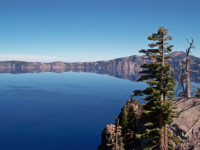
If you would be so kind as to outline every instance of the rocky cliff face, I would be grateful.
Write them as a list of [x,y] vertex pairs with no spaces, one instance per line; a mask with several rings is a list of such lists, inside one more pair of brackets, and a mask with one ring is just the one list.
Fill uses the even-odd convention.
[[179,117],[174,119],[174,121],[170,127],[169,128],[173,135],[179,138],[182,142],[178,145],[176,147],[177,150],[200,150],[200,99],[196,99],[192,98],[188,99],[184,98],[179,98],[174,100],[174,106],[177,106],[177,111],[179,111],[181,113]]
[[126,69],[130,69],[132,70],[140,68],[140,65],[144,63],[146,63],[150,61],[146,56],[129,56],[131,57],[126,57],[112,60],[106,61],[88,62],[80,62],[70,63],[58,62],[48,63],[30,62],[14,61],[10,61],[0,62],[0,68],[48,68],[46,69],[53,68],[103,68],[109,70],[114,68],[121,69],[121,68]]
[[[106,74],[120,78],[126,79],[129,80],[134,81],[140,77],[141,76],[137,73],[141,70],[140,66],[145,63],[149,63],[153,61],[153,60],[148,59],[148,57],[144,56],[139,56],[133,55],[135,56],[125,57],[107,61],[87,62],[66,63],[62,62],[44,63],[36,62],[32,62],[12,61],[0,62],[0,73],[12,73],[16,74],[16,73],[47,72],[56,72],[58,73],[70,71],[81,72],[92,72],[102,74]],[[180,59],[184,58],[185,54],[184,52],[174,52],[170,54],[171,58],[169,61],[170,65],[171,63],[171,67],[174,71],[175,75],[175,80],[178,81],[179,75],[178,70],[180,69],[181,63]],[[192,61],[190,66],[192,70],[199,71],[200,73],[200,58],[195,57],[191,57]],[[198,74],[196,73],[191,73],[191,82],[199,82],[200,78]]]
[[[148,57],[146,56],[139,56],[135,55],[133,56],[115,59],[107,61],[87,62],[66,63],[62,62],[45,63],[33,62],[11,61],[1,62],[0,63],[0,68],[20,68],[24,69],[33,68],[37,68],[45,70],[46,69],[47,70],[59,68],[79,68],[77,69],[86,68],[97,68],[109,70],[116,69],[131,70],[140,69],[140,66],[145,63],[149,63],[153,61],[153,60],[148,59]],[[178,70],[176,69],[180,68],[181,62],[180,64],[180,59],[184,58],[184,52],[174,52],[170,54],[171,58],[170,60],[169,58],[169,64],[170,62],[172,68]],[[191,66],[191,68],[195,70],[199,70],[200,68],[199,63],[200,65],[200,58],[195,57],[191,56],[192,61]]]
[[[170,141],[170,145],[174,145],[175,149],[178,150],[200,150],[200,99],[196,99],[192,98],[188,99],[184,98],[176,98],[178,99],[174,99],[173,104],[174,102],[174,106],[178,106],[176,110],[180,112],[180,116],[178,118],[174,118],[173,123],[169,126],[169,130],[172,134],[172,135],[176,137],[182,141],[181,143],[175,146],[175,143],[171,142]],[[114,140],[115,142],[115,125],[110,124],[110,125],[105,126],[107,127],[102,131],[102,140],[101,145],[100,145],[98,150],[111,150],[112,146],[110,145],[115,145]],[[132,148],[140,150],[142,150],[144,146],[144,143],[143,143],[145,139],[144,139],[134,143]],[[126,102],[132,105],[133,106],[137,106],[133,108],[140,113],[141,111],[141,105],[136,101],[132,101],[130,100]],[[142,123],[140,123],[138,128],[141,129],[142,127]]]
[[[116,125],[110,124],[108,125],[106,125],[106,127],[102,132],[101,136],[102,142],[101,140],[101,145],[99,145],[98,150],[115,150],[116,148]],[[127,114],[129,110],[131,106],[132,107],[135,114],[136,113],[138,117],[139,119],[141,115],[141,113],[142,107],[140,103],[141,102],[136,101],[135,98],[131,98],[133,99],[128,100],[125,105],[126,105],[127,110]],[[118,149],[124,150],[123,146],[121,137],[122,135],[122,126],[121,128],[120,123],[122,119],[122,112],[120,112],[120,114],[118,116],[119,122],[117,138],[118,144]],[[135,139],[136,142],[137,140],[137,144],[133,145],[130,146],[130,149],[134,149],[140,146],[139,140]],[[140,126],[140,125],[141,124],[137,125]],[[140,120],[139,122],[141,122]]]
[[[106,125],[106,128],[104,128],[103,132],[102,130],[101,139],[102,139],[101,144],[98,148],[98,150],[111,150],[113,149],[113,145],[115,145],[116,133],[116,126],[112,124]],[[121,126],[119,126],[118,129],[118,138],[121,138]]]

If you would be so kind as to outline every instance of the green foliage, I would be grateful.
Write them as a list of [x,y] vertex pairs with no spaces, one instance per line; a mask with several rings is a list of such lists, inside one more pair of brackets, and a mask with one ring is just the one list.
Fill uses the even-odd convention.
[[[120,147],[126,149],[132,149],[133,144],[137,139],[135,137],[137,131],[138,133],[138,123],[139,117],[137,113],[138,112],[135,112],[132,106],[127,104],[126,103],[122,109],[121,117],[120,118],[119,123],[122,127],[122,135],[121,137],[118,141],[118,146],[120,145],[120,141],[121,139],[121,143],[122,142]],[[115,125],[116,125],[119,118],[116,117],[115,120]],[[137,145],[139,144],[137,143],[136,143]],[[115,147],[114,145],[113,147]]]
[[115,127],[115,133],[117,133],[118,121],[118,117],[116,115],[115,120],[115,125],[116,129]]
[[125,137],[127,133],[127,129],[128,121],[127,111],[126,104],[125,104],[122,111],[122,136]]
[[127,126],[128,130],[135,132],[137,132],[138,119],[138,115],[139,114],[135,113],[135,111],[134,111],[132,106],[130,106],[128,112],[128,125]]
[[[172,140],[174,142],[176,143],[174,144],[178,144],[181,143],[181,140],[177,138],[172,136],[172,135],[168,130],[168,138]],[[174,150],[175,149],[172,145],[171,147],[170,145],[169,150]]]
[[128,113],[127,118],[128,116],[127,132],[127,133],[124,138],[124,148],[128,150],[128,149],[132,149],[132,146],[136,139],[135,138],[135,133],[136,133],[138,129],[137,130],[138,122],[138,118],[139,118],[137,113],[134,111],[132,106],[129,106]]
[[[153,33],[152,35],[147,38],[150,40],[156,41],[158,42],[149,44],[150,48],[154,49],[140,50],[140,52],[145,54],[151,59],[156,59],[150,64],[144,64],[140,67],[146,70],[141,71],[141,77],[136,81],[142,81],[147,80],[148,87],[144,90],[140,90],[134,91],[134,96],[141,96],[145,95],[146,96],[141,98],[147,102],[143,107],[142,117],[145,125],[144,130],[140,134],[141,137],[145,138],[149,137],[151,139],[147,143],[148,146],[147,149],[158,144],[161,132],[161,128],[159,122],[160,118],[163,118],[162,122],[162,126],[172,123],[172,114],[176,112],[174,112],[172,106],[172,102],[171,100],[174,96],[174,88],[175,84],[174,79],[174,73],[170,69],[170,65],[166,62],[169,57],[166,53],[171,52],[173,45],[167,46],[166,40],[172,40],[172,36],[167,36],[167,29],[160,27],[157,33]],[[163,101],[161,101],[161,93],[163,96]]]
[[200,88],[196,88],[199,90],[196,92],[196,98],[200,98]]

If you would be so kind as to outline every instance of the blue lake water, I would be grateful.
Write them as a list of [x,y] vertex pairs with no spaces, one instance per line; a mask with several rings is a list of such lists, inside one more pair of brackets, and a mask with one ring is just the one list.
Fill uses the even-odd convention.
[[[92,73],[80,72],[67,72],[59,73],[45,72],[43,73],[36,73],[14,74],[4,73],[0,74],[0,150],[96,150],[101,141],[101,133],[106,124],[114,123],[115,116],[118,115],[125,102],[130,98],[133,90],[138,90],[143,89],[147,86],[145,82],[136,82],[118,78],[111,76]],[[192,83],[195,87],[200,87],[200,83]],[[135,98],[139,101],[139,96]]]
[[106,124],[114,123],[115,116],[118,115],[125,102],[130,98],[133,90],[146,88],[146,83],[132,81],[121,79],[106,75],[95,74],[95,73],[74,72],[54,73],[46,72],[44,73],[9,74],[8,73],[0,74],[0,150],[81,150],[95,150],[101,141],[101,132]]

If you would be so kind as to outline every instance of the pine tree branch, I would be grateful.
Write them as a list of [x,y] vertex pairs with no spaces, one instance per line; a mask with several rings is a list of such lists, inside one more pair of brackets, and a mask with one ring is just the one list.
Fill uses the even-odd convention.
[[[182,139],[171,131],[174,130],[175,131],[176,129],[168,125],[167,127],[169,130],[168,130],[171,134],[173,134],[173,136],[174,136],[182,141]],[[173,129],[171,130],[171,129]],[[171,129],[170,128],[171,128]]]
[[140,138],[152,132],[153,131],[157,130],[156,127],[155,129],[149,130],[148,129],[148,133],[139,134],[138,137]]
[[150,148],[151,150],[157,146],[158,146],[159,143],[158,143]]

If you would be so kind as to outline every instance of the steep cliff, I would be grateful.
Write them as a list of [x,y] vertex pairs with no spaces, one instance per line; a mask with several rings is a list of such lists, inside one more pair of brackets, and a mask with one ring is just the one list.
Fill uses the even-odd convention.
[[180,112],[180,116],[177,118],[175,118],[171,126],[169,126],[169,130],[171,131],[173,135],[179,138],[182,142],[178,145],[176,147],[177,150],[183,149],[192,150],[199,150],[200,148],[200,99],[190,98],[191,99],[181,98],[176,98],[178,99],[174,99],[174,106],[177,106],[177,112],[178,110]]
[[[138,147],[140,147],[140,142],[139,140],[134,138],[134,135],[137,130],[142,127],[140,127],[142,122],[140,118],[141,118],[141,113],[142,107],[140,103],[141,102],[136,101],[135,98],[132,98],[125,103],[127,110],[127,114],[133,116],[133,114],[136,114],[135,117],[130,120],[129,118],[128,120],[128,124],[127,126],[129,134],[126,135],[128,135],[126,138],[126,149],[135,149]],[[122,137],[122,118],[123,114],[122,113],[123,109],[118,116],[119,122],[118,130],[116,130],[116,125],[110,124],[105,126],[107,127],[102,131],[101,138],[102,140],[100,146],[99,144],[98,150],[115,150],[117,146],[117,149],[124,150],[125,145],[124,144],[124,137]],[[133,130],[133,128],[128,128],[131,126],[135,126]],[[135,120],[137,122],[132,122]],[[131,108],[133,111],[130,111]],[[117,135],[116,137],[116,133],[118,133]],[[131,114],[129,113],[131,112]],[[116,132],[117,131],[119,132]]]
[[[15,74],[19,73],[48,72],[55,72],[59,73],[71,71],[78,72],[92,72],[100,74],[106,74],[120,78],[121,78],[129,80],[134,81],[139,78],[140,75],[137,73],[141,70],[140,66],[145,63],[149,63],[153,61],[153,60],[148,59],[148,57],[144,56],[139,56],[135,55],[133,56],[115,59],[107,61],[87,62],[81,62],[71,63],[59,62],[47,63],[33,62],[11,61],[0,62],[0,73],[11,73]],[[169,61],[170,65],[171,63],[171,67],[174,71],[175,75],[175,80],[178,81],[179,79],[179,74],[178,70],[180,69],[181,63],[180,59],[186,58],[185,57],[185,53],[183,52],[174,52],[170,54],[171,58]],[[191,55],[192,62],[191,60],[190,66],[192,70],[200,72],[200,58],[195,57]],[[191,82],[200,82],[200,79],[199,74],[191,72]]]
[[[140,69],[141,64],[148,63],[152,62],[153,60],[148,59],[148,57],[146,56],[142,56],[132,55],[134,56],[120,58],[106,61],[88,62],[78,62],[72,63],[58,62],[48,63],[32,62],[12,61],[8,61],[0,62],[0,69],[5,68],[19,68],[23,69],[34,68],[44,69],[49,70],[49,69],[66,68],[80,68],[78,69],[85,68],[97,68],[109,70],[113,69],[117,69],[130,70]],[[183,52],[174,52],[170,54],[171,58],[170,60],[169,58],[169,64],[170,62],[172,68],[175,69],[176,69],[180,68],[181,62],[180,64],[180,59],[183,59],[185,55],[185,53]],[[191,66],[191,68],[195,70],[199,70],[200,68],[200,58],[199,58],[192,56],[191,57],[192,61]]]
[[[170,142],[169,144],[174,146],[176,150],[199,150],[200,148],[200,99],[196,99],[192,98],[188,99],[184,98],[177,98],[173,100],[174,106],[178,106],[177,107],[176,111],[180,111],[180,115],[178,118],[174,118],[173,122],[168,128],[172,135],[176,137],[181,140],[181,141],[182,142],[177,145],[174,144],[176,143]],[[115,125],[110,124],[106,126],[102,132],[102,140],[101,144],[98,148],[98,150],[112,150],[112,145],[115,145]],[[144,145],[143,141],[146,139],[142,139],[138,141],[133,143],[132,147],[130,150],[134,149],[141,150],[143,149]],[[137,107],[134,107],[134,111],[138,111],[139,115],[141,110],[141,105],[139,105],[139,102],[130,100],[126,102],[130,104]],[[140,130],[142,127],[142,122],[138,123],[138,129]]]

